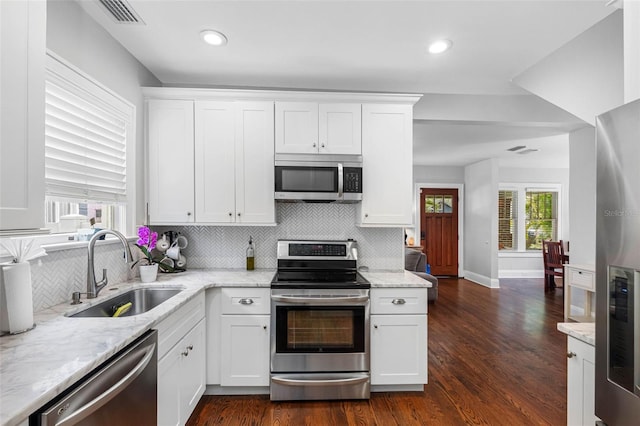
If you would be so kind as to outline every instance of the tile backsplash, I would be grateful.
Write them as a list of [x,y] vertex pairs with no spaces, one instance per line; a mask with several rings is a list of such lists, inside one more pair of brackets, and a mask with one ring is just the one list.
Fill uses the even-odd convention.
[[[404,236],[402,228],[366,228],[356,227],[356,209],[354,204],[325,204],[279,203],[277,207],[277,226],[199,226],[153,227],[157,232],[176,231],[187,237],[188,245],[182,252],[187,259],[187,269],[216,268],[245,268],[245,252],[250,234],[254,239],[256,268],[276,268],[276,243],[278,239],[354,239],[358,241],[359,253],[359,266],[366,266],[371,269],[399,270],[403,268],[403,242]],[[34,312],[70,300],[73,291],[86,292],[87,252],[86,247],[51,252],[47,256],[32,262],[32,276]],[[123,282],[137,275],[135,270],[131,271],[122,260],[122,247],[118,244],[96,245],[96,275],[101,278],[101,268],[108,268],[109,283]]]

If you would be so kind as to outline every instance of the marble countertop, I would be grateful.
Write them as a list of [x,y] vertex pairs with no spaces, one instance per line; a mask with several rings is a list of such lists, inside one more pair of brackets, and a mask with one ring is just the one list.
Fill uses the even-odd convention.
[[[269,287],[276,270],[269,269],[250,271],[236,270],[192,270],[177,274],[159,274],[157,282],[144,285],[137,280],[107,286],[96,299],[84,300],[81,306],[72,306],[66,302],[34,314],[36,328],[23,334],[0,337],[0,424],[8,426],[19,424],[35,411],[164,319],[184,304],[209,288],[216,287]],[[131,317],[122,317],[116,321],[110,318],[69,318],[64,314],[71,314],[103,301],[117,293],[140,287],[176,287],[184,289],[180,293],[146,313]],[[371,282],[372,287],[431,287],[429,282],[407,271],[368,271],[361,274]]]
[[577,339],[590,345],[595,346],[595,322],[571,322],[569,323],[557,323],[557,329],[562,332]]

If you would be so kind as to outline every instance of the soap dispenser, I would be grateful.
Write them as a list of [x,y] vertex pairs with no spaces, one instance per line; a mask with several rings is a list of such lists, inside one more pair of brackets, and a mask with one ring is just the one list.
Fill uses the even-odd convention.
[[251,235],[249,239],[249,244],[246,250],[246,269],[249,270],[254,270],[255,266],[254,249],[252,237]]

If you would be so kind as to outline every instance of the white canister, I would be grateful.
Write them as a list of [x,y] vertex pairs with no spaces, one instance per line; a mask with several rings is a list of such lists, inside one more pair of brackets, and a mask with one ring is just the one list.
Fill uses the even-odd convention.
[[31,273],[29,261],[20,263],[12,263],[0,265],[0,307],[2,308],[0,314],[0,331],[15,334],[29,330],[34,327]]

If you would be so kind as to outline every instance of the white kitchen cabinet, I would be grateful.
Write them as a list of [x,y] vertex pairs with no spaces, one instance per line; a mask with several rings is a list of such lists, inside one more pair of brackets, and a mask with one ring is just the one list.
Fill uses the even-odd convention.
[[46,46],[46,2],[28,1],[0,1],[0,49],[2,53],[0,64],[0,90],[2,107],[0,117],[0,229],[37,229],[44,227],[44,210],[45,188],[44,178],[45,70]]
[[150,224],[193,223],[194,219],[194,101],[176,100],[163,100],[153,99],[147,101],[148,123],[148,218]]
[[310,154],[361,154],[361,104],[353,103],[281,102],[276,102],[275,117],[275,153]]
[[274,181],[273,102],[196,101],[195,132],[195,163],[196,223],[238,224],[275,224]]
[[595,415],[595,347],[568,335],[567,348],[568,348],[567,371],[567,424],[572,426],[585,425],[594,425],[598,419]]
[[427,383],[427,288],[377,288],[371,290],[371,318],[370,322],[371,362],[371,386],[382,385],[422,385]]
[[246,387],[269,386],[270,364],[270,288],[234,288],[222,288],[220,300],[221,313],[220,320],[220,352],[220,381],[222,386],[242,386]]
[[[579,322],[594,322],[595,318],[592,314],[592,299],[595,294],[595,267],[591,265],[566,264],[564,267],[564,321],[573,320]],[[583,310],[582,315],[571,315],[571,306],[572,292],[574,287],[585,291]]]
[[158,425],[184,425],[195,408],[205,389],[206,365],[206,359],[204,307],[204,295],[199,295],[170,316],[162,321],[155,327],[158,331]]
[[362,145],[363,167],[363,191],[362,202],[357,206],[358,214],[358,226],[408,226],[412,224],[413,196],[412,152],[413,148],[412,133],[412,105],[363,104],[362,109]]
[[270,339],[269,333],[270,315],[223,315],[221,322],[222,351],[221,358],[221,386],[269,386],[270,361]]

